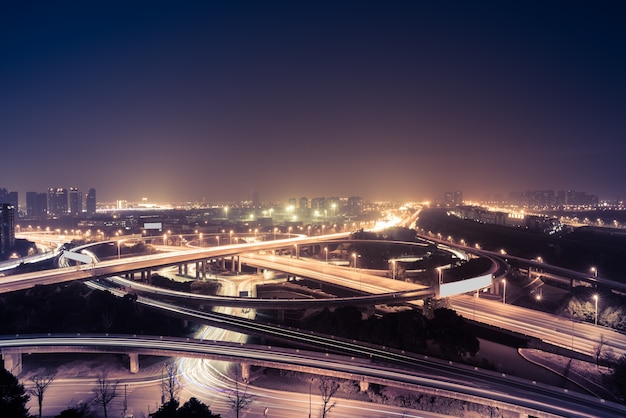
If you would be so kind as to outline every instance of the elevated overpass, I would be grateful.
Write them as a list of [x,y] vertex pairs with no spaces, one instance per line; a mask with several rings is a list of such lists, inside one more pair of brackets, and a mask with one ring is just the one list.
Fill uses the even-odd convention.
[[243,374],[249,373],[249,365],[278,368],[332,376],[360,381],[363,389],[370,383],[402,388],[436,396],[444,396],[484,404],[525,415],[548,417],[564,416],[573,417],[613,417],[626,415],[626,406],[570,391],[464,365],[447,362],[438,362],[426,357],[395,353],[397,358],[395,367],[385,360],[385,356],[372,356],[371,360],[278,347],[166,337],[111,335],[50,335],[46,336],[20,336],[0,337],[0,347],[6,362],[8,358],[30,352],[116,352],[136,356],[140,354],[149,355],[208,358],[242,363]]

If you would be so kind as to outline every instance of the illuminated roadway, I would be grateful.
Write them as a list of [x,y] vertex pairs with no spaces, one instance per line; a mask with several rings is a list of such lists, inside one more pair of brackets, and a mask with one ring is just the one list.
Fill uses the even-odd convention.
[[476,372],[476,369],[458,364],[435,362],[431,359],[424,359],[420,361],[418,357],[405,356],[406,362],[412,364],[421,363],[417,371],[341,356],[336,356],[268,346],[258,346],[199,340],[140,336],[98,336],[72,335],[68,336],[26,336],[18,338],[13,337],[0,339],[0,346],[5,348],[18,347],[33,351],[46,347],[99,347],[126,352],[130,349],[145,354],[162,355],[166,353],[173,356],[222,358],[231,361],[264,365],[276,364],[288,369],[297,366],[305,370],[323,370],[332,374],[356,380],[365,379],[372,383],[392,385],[444,395],[462,399],[489,399],[491,404],[499,405],[504,409],[533,414],[538,411],[559,416],[577,417],[622,416],[626,414],[626,406],[604,401],[582,394],[539,384],[491,372]]
[[[565,324],[553,327],[558,318],[551,315],[537,313],[535,320],[528,321],[528,315],[535,312],[524,309],[516,312],[517,307],[480,300],[477,304],[471,297],[462,297],[454,303],[464,316],[489,323],[502,323],[502,328],[514,329],[517,325],[521,332],[528,335],[544,334],[541,338],[549,340],[549,336],[553,336],[566,333],[567,325],[573,330],[582,329],[574,332],[574,348],[588,353],[593,351],[589,344],[589,330],[588,324],[575,324],[569,321]],[[60,272],[61,276],[66,273],[73,278],[67,280],[75,280],[77,274],[85,273],[85,279],[97,276],[108,276],[116,273],[110,270],[129,271],[128,262],[133,263],[133,269],[146,268],[141,267],[144,257],[134,257],[134,258],[101,263],[95,266],[94,271],[77,270],[73,268],[65,269],[70,271]],[[231,251],[239,253],[243,251],[258,251],[255,244],[242,249],[240,244],[234,248],[218,247],[211,250],[220,249],[228,251],[220,253],[202,250],[202,258],[216,257],[227,254]],[[171,257],[176,259],[175,263],[199,259],[197,254],[189,255],[190,251],[180,252],[167,254],[165,258],[171,258],[162,265],[169,265],[173,263]],[[358,270],[345,269],[352,275],[353,287],[360,278],[359,287],[368,286],[366,275]],[[18,275],[2,279],[3,285],[12,286],[7,279],[20,278],[20,285],[25,288],[33,286],[33,282],[28,282],[29,275]],[[608,339],[608,346],[619,344],[618,350],[624,351],[623,341],[625,337],[619,335],[611,335]],[[556,344],[566,347],[571,346],[572,336],[570,331],[569,340],[567,335],[560,337]],[[51,278],[42,278],[40,272],[36,274],[40,278],[39,284],[48,280],[55,282],[66,280],[57,280],[59,276],[50,273]],[[595,335],[610,335],[611,331],[595,327]],[[303,260],[288,259],[286,263],[295,268],[295,264],[302,265]],[[274,246],[292,245],[292,240],[281,240],[281,243],[273,242]],[[404,282],[386,280],[392,289]],[[318,262],[315,267],[311,267],[310,271],[323,270]],[[154,269],[154,260],[148,260],[148,265]],[[489,313],[499,309],[497,313]],[[544,325],[536,326],[544,321]],[[519,317],[524,319],[520,320],[513,317]],[[322,240],[328,240],[327,236]]]

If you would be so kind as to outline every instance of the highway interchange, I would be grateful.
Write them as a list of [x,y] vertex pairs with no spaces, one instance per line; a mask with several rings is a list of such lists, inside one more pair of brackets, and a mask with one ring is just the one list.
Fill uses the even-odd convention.
[[[602,335],[618,353],[626,352],[623,335],[605,329],[563,320],[549,315],[495,302],[463,296],[453,298],[453,306],[463,316],[543,339],[557,345],[587,353],[593,352],[594,346]],[[382,294],[394,294],[408,290],[415,291],[414,285],[409,289],[408,283],[384,279],[368,274],[360,269],[349,269],[288,257],[276,257],[258,254],[259,248],[255,243],[221,247],[222,254],[246,254],[245,262],[305,277],[324,275],[329,280],[338,280],[337,284],[353,286],[365,293]],[[32,286],[36,283],[60,282],[79,279],[92,279],[96,277],[109,277],[127,270],[129,265],[135,270],[148,265],[155,268],[172,264],[172,259],[189,261],[197,259],[198,250],[188,250],[151,257],[134,257],[129,259],[104,261],[93,266],[73,267],[50,272],[42,277],[42,273],[3,277],[3,291],[11,291]],[[596,404],[599,400],[559,393],[540,399],[531,399],[525,391],[523,395],[511,395],[512,388],[507,378],[506,388],[487,387],[480,395],[504,404],[524,406],[524,399],[532,404],[529,409],[567,416],[597,416],[606,405],[621,411],[625,410],[608,402]],[[235,317],[231,315],[210,314],[188,310],[184,312],[177,307],[156,301],[150,301],[146,298],[143,303],[154,303],[161,309],[170,309],[180,315],[195,316],[199,321],[213,322]],[[468,371],[460,372],[457,364],[450,372],[472,382],[478,382],[478,378]],[[227,319],[234,322],[241,321],[239,325],[223,327],[245,330],[243,323],[248,323],[250,327],[259,327],[258,323],[251,320]],[[358,373],[371,379],[377,377],[364,371],[377,369],[370,364]],[[363,355],[363,345],[354,344],[355,355]],[[468,392],[468,381],[464,381],[462,392],[466,395],[479,396]],[[209,250],[202,250],[206,256],[214,256],[219,253],[213,248]],[[443,372],[439,365],[433,376],[439,376],[439,381],[443,381]],[[299,239],[295,238],[279,243],[275,245],[291,245]],[[130,347],[135,347],[129,339],[115,339]],[[551,404],[562,395],[565,406]],[[614,416],[616,410],[608,408],[605,416]],[[574,403],[573,399],[582,399],[582,406]],[[244,356],[255,358],[250,352],[244,352]],[[527,391],[528,382],[523,382],[521,386]],[[367,354],[376,356],[381,354],[374,351]],[[438,387],[431,382],[431,388]],[[329,239],[343,237],[323,237]],[[280,333],[287,332],[283,328]],[[388,376],[383,379],[392,380]],[[538,393],[545,392],[543,388]]]

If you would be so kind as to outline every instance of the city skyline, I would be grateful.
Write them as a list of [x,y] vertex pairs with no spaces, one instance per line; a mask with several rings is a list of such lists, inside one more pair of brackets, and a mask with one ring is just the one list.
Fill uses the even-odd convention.
[[462,190],[465,198],[479,200],[484,194],[543,189],[588,191],[608,200],[625,196],[620,163],[625,150],[626,57],[621,51],[626,39],[624,3],[615,1],[506,4],[499,2],[471,3],[451,1],[432,4],[417,2],[378,3],[312,2],[258,4],[238,2],[223,4],[187,2],[173,6],[152,3],[36,5],[6,4],[0,6],[0,29],[4,59],[0,67],[3,93],[0,104],[2,186],[25,193],[59,186],[98,189],[98,201],[224,201],[250,200],[258,192],[262,201],[276,201],[301,196],[361,196],[370,200],[435,199],[447,191]]

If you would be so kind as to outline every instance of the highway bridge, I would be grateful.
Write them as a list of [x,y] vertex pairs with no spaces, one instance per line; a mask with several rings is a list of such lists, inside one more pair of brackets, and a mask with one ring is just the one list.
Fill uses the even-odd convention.
[[[181,251],[145,257],[136,257],[119,260],[111,260],[95,264],[49,272],[40,272],[32,276],[26,275],[3,277],[1,288],[7,287],[24,288],[49,281],[53,283],[79,279],[83,280],[117,275],[144,269],[153,269],[188,262],[199,262],[203,259],[215,257],[234,256],[241,253],[249,254],[274,248],[283,248],[297,245],[299,237],[287,240],[260,244],[242,244],[231,246],[215,247],[208,249]],[[255,255],[253,256],[240,256],[239,260],[251,263],[278,263],[284,265],[280,269],[294,274],[300,274],[304,277],[318,273],[332,276],[339,275],[336,279],[350,283],[353,288],[357,286],[368,293],[375,289],[379,293],[398,294],[407,290],[396,288],[409,285],[405,282],[377,277],[373,278],[361,269],[332,266],[288,257],[276,257]],[[207,313],[189,310],[185,311],[179,307],[166,307],[166,304],[154,302],[154,306],[160,309],[169,309],[182,317],[195,318],[195,320],[222,324],[221,326],[233,326],[224,324],[232,320],[217,315],[207,318]],[[541,411],[548,414],[575,416],[599,416],[597,415],[585,415],[584,409],[576,407],[569,411],[570,406],[549,407],[543,404],[540,409],[536,404],[528,410]],[[518,399],[507,398],[510,394],[510,388],[505,388],[502,392],[491,389],[482,392],[482,397],[492,399],[496,402],[517,403]],[[539,329],[554,334],[549,323],[538,326],[529,326],[527,318],[523,316],[517,320],[521,327],[525,327],[527,332],[532,333]],[[480,320],[489,315],[489,308],[482,300],[477,310],[475,299],[472,307],[474,319]],[[272,332],[276,337],[280,336],[291,339],[303,337],[288,333],[286,329],[279,327],[273,330],[268,329],[263,332]],[[360,343],[353,343],[354,347],[343,347],[342,350],[351,350],[361,355],[369,348]],[[248,319],[249,323],[239,322],[236,326],[241,327],[259,328],[259,323]],[[384,356],[373,352],[368,353],[373,357],[391,361],[387,354],[390,350],[382,349]],[[329,237],[313,237],[308,243],[321,242],[316,240],[328,241]],[[493,315],[508,321],[512,320],[512,315],[503,314]],[[459,390],[455,397],[469,396],[467,392]],[[337,349],[338,338],[327,342]],[[468,308],[464,307],[463,315],[469,317]],[[411,292],[425,291],[423,289],[416,289],[414,284]],[[507,305],[500,304],[506,310],[512,309]],[[385,285],[376,289],[383,280]],[[525,408],[523,401],[520,407]],[[545,412],[558,410],[561,412]],[[572,342],[575,337],[572,332]],[[585,405],[591,405],[585,400]],[[279,268],[275,266],[267,268]]]
[[405,366],[393,365],[384,353],[369,360],[365,359],[270,346],[165,337],[110,335],[49,335],[45,336],[22,336],[0,337],[0,345],[5,359],[27,352],[109,352],[124,353],[134,356],[142,354],[216,359],[243,363],[245,369],[251,365],[301,371],[350,379],[360,381],[362,390],[370,383],[399,387],[437,396],[443,396],[491,405],[498,408],[532,416],[611,417],[626,415],[626,406],[585,395],[501,374],[449,362],[444,362],[423,356],[411,356],[403,353]]

